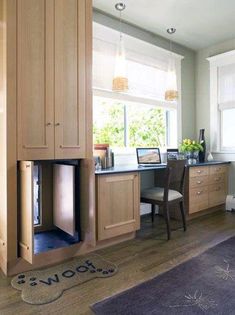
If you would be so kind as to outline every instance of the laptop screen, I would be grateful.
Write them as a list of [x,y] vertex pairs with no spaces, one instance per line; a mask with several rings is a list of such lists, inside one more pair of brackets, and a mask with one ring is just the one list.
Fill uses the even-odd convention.
[[137,158],[138,164],[161,164],[161,159],[160,152],[159,148],[136,148]]

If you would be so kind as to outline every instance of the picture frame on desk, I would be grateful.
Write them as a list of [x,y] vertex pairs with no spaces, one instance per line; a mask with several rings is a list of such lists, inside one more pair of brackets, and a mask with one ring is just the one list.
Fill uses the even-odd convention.
[[171,148],[173,149],[167,149],[167,160],[178,160],[179,158],[179,151],[176,147],[176,149]]

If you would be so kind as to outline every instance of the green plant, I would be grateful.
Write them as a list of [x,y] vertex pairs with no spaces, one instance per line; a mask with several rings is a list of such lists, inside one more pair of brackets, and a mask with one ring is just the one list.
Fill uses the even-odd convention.
[[188,139],[184,139],[180,146],[180,151],[183,152],[188,152],[203,151],[203,149],[202,145],[198,142],[194,140]]

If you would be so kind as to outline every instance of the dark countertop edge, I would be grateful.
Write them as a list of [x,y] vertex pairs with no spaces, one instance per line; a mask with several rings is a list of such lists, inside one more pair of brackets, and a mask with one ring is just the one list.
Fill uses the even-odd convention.
[[[105,175],[119,173],[139,172],[146,171],[150,171],[155,170],[162,169],[166,168],[166,164],[164,165],[153,167],[138,167],[138,165],[134,166],[136,165],[121,166],[107,169],[104,169],[99,171],[95,171],[95,175]],[[229,164],[232,162],[230,161],[212,161],[210,162],[197,163],[195,164],[187,165],[187,167],[191,167],[206,166],[224,164]]]

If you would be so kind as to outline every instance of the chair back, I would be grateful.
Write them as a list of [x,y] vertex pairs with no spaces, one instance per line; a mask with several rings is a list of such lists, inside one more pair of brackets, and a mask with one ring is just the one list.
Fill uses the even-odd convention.
[[169,189],[172,189],[178,191],[183,194],[185,178],[186,164],[186,160],[168,160],[167,165],[170,170],[170,176],[169,185]]

